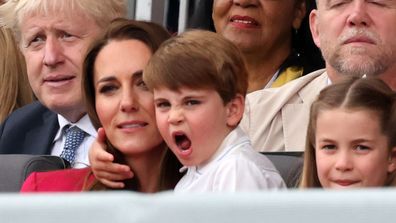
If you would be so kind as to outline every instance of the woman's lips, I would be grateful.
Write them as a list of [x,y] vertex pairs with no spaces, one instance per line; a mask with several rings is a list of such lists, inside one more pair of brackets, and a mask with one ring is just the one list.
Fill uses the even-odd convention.
[[131,129],[135,129],[142,128],[148,125],[148,123],[147,122],[139,121],[130,121],[126,122],[123,122],[117,125],[118,128],[127,130]]
[[231,17],[230,21],[234,26],[242,28],[256,28],[259,24],[254,18],[247,16],[242,16],[236,15]]

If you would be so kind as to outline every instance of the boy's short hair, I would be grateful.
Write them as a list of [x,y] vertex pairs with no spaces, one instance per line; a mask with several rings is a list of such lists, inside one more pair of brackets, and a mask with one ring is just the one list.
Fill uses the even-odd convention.
[[246,95],[248,83],[248,74],[241,54],[238,48],[220,35],[209,31],[197,30],[193,30],[174,37],[166,41],[153,56],[144,71],[144,81],[150,89],[160,88],[164,87],[176,91],[182,87],[186,87],[194,89],[203,88],[215,89],[218,92],[224,103],[231,101],[237,94]]

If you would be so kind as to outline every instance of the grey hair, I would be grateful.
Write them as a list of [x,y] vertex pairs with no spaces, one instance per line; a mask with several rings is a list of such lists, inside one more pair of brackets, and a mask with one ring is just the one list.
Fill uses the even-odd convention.
[[126,17],[127,11],[126,0],[49,0],[8,0],[7,2],[0,6],[0,26],[5,26],[11,28],[14,32],[18,41],[20,40],[20,26],[26,16],[34,14],[40,14],[47,15],[51,13],[64,12],[72,14],[77,10],[84,13],[88,17],[93,19],[99,27],[104,28],[108,26],[110,22],[116,18],[122,17]]

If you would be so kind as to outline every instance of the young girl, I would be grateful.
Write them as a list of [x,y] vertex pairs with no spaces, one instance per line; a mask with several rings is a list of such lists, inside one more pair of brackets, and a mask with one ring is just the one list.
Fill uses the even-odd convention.
[[311,112],[307,135],[307,143],[304,156],[304,167],[300,187],[305,188],[313,187],[334,188],[377,187],[394,185],[394,177],[396,165],[395,157],[396,147],[396,117],[395,94],[382,80],[371,78],[358,78],[354,77],[330,86],[324,89],[311,107]]

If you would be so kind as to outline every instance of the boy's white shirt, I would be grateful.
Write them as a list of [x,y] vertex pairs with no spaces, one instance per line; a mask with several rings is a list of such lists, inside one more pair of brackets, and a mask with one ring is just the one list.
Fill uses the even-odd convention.
[[185,171],[187,168],[187,172],[178,183],[174,190],[176,193],[191,192],[224,192],[247,191],[253,191],[269,189],[286,188],[285,184],[278,172],[269,159],[263,155],[257,152],[252,148],[250,140],[240,127],[238,127],[230,132],[224,140],[216,152],[205,165],[184,167],[179,171]]

